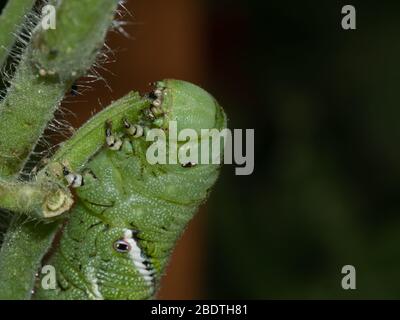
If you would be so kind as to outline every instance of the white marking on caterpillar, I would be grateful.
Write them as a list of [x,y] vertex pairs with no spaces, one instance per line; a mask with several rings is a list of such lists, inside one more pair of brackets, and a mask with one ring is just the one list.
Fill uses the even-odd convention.
[[153,106],[150,108],[150,112],[154,115],[152,116],[157,117],[163,114],[163,110],[162,110],[161,106]]
[[127,229],[125,229],[124,234],[124,240],[130,245],[131,249],[128,253],[131,260],[134,265],[137,269],[138,271],[145,281],[149,286],[153,286],[153,279],[154,270],[149,270],[147,266],[143,263],[147,260],[142,256],[142,251],[137,244],[137,241],[133,238],[133,234],[131,230]]
[[39,70],[39,75],[42,77],[44,77],[48,75],[52,76],[55,75],[56,72],[53,70],[46,70],[42,68],[40,69]]
[[158,98],[162,98],[163,96],[163,90],[159,89],[155,89],[153,93],[154,93],[154,95]]
[[151,106],[147,112],[147,116],[152,120],[153,120],[157,117],[163,115],[163,111],[162,107],[163,101],[163,95],[164,93],[162,89],[158,88],[148,94],[148,96],[151,102]]
[[71,173],[68,169],[64,167],[63,172],[65,178],[68,184],[68,186],[73,186],[71,187],[76,188],[81,186],[85,183],[84,182],[82,175],[78,174]]
[[95,274],[95,269],[93,268],[89,268],[88,270],[87,279],[89,280],[91,287],[91,292],[89,289],[88,292],[87,292],[90,297],[95,300],[104,300],[104,299],[99,289],[98,283],[98,280]]
[[162,103],[161,99],[155,99],[152,103],[153,106],[156,107],[160,107]]
[[124,125],[126,129],[127,133],[135,138],[139,138],[139,137],[143,136],[144,130],[144,129],[142,126],[138,125],[133,125],[126,119],[124,119]]
[[96,278],[95,272],[96,272],[94,268],[90,268],[88,271],[88,273],[87,277],[90,283],[91,287],[92,290],[87,292],[90,297],[94,299],[92,300],[104,300],[103,296],[101,293],[99,289],[99,285],[97,283],[97,276]]
[[108,147],[112,150],[117,151],[121,148],[122,144],[122,140],[112,134],[111,128],[109,125],[106,130],[106,143]]
[[43,77],[47,75],[47,73],[45,69],[40,69],[39,71],[39,75]]

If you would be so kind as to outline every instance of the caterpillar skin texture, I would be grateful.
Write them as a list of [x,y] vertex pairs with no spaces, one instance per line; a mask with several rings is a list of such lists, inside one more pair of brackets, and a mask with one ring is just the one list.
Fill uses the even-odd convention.
[[[146,151],[151,142],[147,142],[144,136],[135,137],[117,132],[121,138],[122,144],[119,150],[111,150],[110,146],[105,146],[92,157],[81,172],[84,184],[77,189],[77,201],[64,228],[59,244],[51,258],[44,263],[55,266],[57,284],[56,289],[43,289],[38,280],[35,295],[35,299],[145,299],[152,298],[156,292],[174,246],[201,203],[205,201],[210,190],[218,177],[219,165],[202,165],[160,164],[150,165],[146,159]],[[157,84],[159,99],[152,104],[157,107],[138,114],[137,123],[149,128],[154,127],[166,128],[168,120],[177,120],[178,128],[209,129],[215,128],[220,130],[226,127],[226,118],[222,109],[210,95],[200,88],[186,82],[174,80],[165,80]]]

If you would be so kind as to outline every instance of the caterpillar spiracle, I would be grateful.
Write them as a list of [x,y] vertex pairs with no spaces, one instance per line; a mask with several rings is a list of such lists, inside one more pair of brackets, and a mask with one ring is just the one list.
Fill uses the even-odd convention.
[[130,112],[129,119],[121,117],[119,123],[105,121],[104,134],[105,144],[82,166],[74,173],[63,160],[63,156],[58,157],[59,163],[65,163],[64,174],[69,184],[76,187],[76,202],[69,214],[63,229],[59,243],[46,264],[53,265],[56,271],[56,288],[45,290],[37,280],[34,298],[39,299],[146,299],[154,297],[174,246],[201,203],[205,201],[219,174],[219,164],[149,164],[146,158],[146,152],[151,142],[146,141],[145,133],[150,128],[160,128],[168,134],[168,124],[172,119],[177,122],[178,129],[191,128],[200,134],[201,129],[222,129],[226,127],[226,116],[214,98],[204,90],[187,82],[175,80],[165,80],[157,83],[154,91],[142,99],[150,102]]

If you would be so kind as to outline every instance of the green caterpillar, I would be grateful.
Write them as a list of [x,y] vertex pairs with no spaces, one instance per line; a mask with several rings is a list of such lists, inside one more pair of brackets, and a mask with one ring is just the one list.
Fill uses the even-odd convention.
[[[175,80],[164,80],[156,84],[156,88],[151,94],[136,101],[136,109],[130,111],[129,118],[120,116],[118,123],[105,121],[105,145],[92,155],[84,165],[79,166],[79,153],[71,157],[66,151],[55,156],[52,171],[63,170],[63,174],[70,185],[77,187],[77,199],[63,230],[60,242],[53,255],[46,263],[56,268],[56,288],[45,290],[37,280],[34,299],[151,299],[157,291],[162,276],[176,242],[201,203],[205,200],[219,174],[219,164],[149,164],[146,158],[146,151],[151,143],[145,139],[147,129],[160,128],[168,133],[168,122],[176,120],[179,128],[191,128],[200,133],[201,129],[222,129],[226,127],[225,114],[214,98],[202,89],[187,82]],[[71,139],[75,150],[88,150],[79,139]],[[83,127],[81,131],[88,136],[95,131]],[[108,111],[104,111],[102,116],[104,121]]]

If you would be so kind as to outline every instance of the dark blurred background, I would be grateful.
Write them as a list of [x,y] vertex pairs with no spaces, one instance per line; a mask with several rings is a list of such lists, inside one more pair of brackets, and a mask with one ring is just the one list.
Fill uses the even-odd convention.
[[[229,128],[255,128],[255,172],[250,176],[235,176],[233,166],[226,165],[216,188],[207,204],[192,222],[175,252],[159,295],[161,299],[224,298],[346,298],[400,298],[400,292],[400,67],[400,1],[328,1],[128,0],[126,6],[132,14],[123,19],[132,23],[124,27],[134,40],[115,33],[110,35],[108,45],[114,49],[113,63],[104,66],[111,72],[101,72],[112,92],[100,81],[82,96],[69,97],[63,105],[78,116],[69,120],[77,127],[94,111],[134,89],[147,92],[149,82],[168,77],[192,81],[211,91],[224,107],[230,119]],[[357,30],[346,31],[341,28],[341,8],[346,4],[355,5],[357,12]],[[344,291],[341,286],[341,268],[346,264],[354,265],[357,272],[357,289]]]

